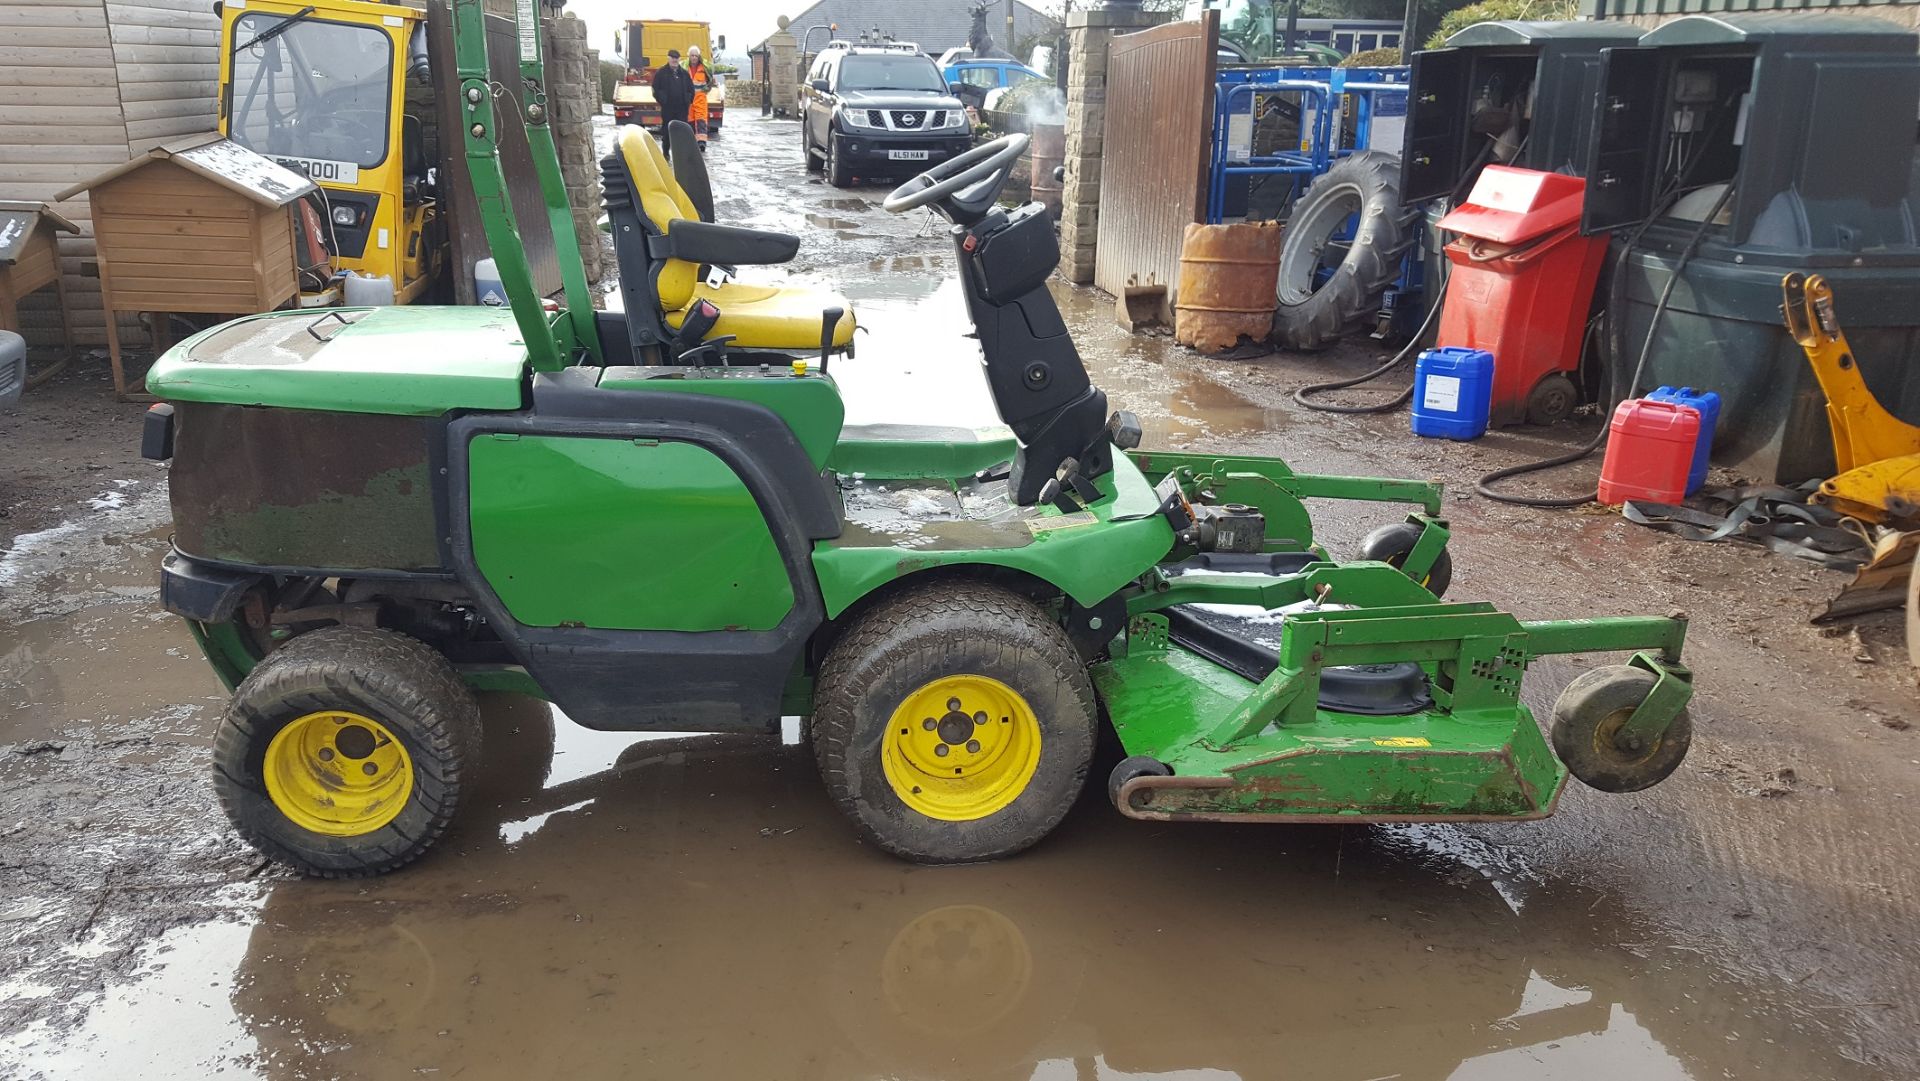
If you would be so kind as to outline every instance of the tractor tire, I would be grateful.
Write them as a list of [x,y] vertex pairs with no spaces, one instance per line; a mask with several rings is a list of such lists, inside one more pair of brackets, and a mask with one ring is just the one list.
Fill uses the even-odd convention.
[[1651,746],[1634,752],[1615,744],[1613,737],[1619,728],[1655,687],[1656,677],[1648,671],[1626,665],[1611,665],[1587,672],[1570,683],[1556,701],[1550,733],[1555,753],[1573,776],[1590,787],[1613,794],[1639,791],[1662,781],[1677,768],[1688,752],[1692,735],[1690,715],[1683,709]]
[[803,161],[807,172],[814,173],[820,172],[824,166],[821,159],[815,155],[814,148],[803,116],[802,126]]
[[[1272,341],[1296,352],[1326,349],[1343,336],[1366,328],[1379,314],[1386,289],[1398,275],[1403,256],[1414,240],[1418,210],[1401,206],[1399,195],[1400,161],[1396,154],[1368,149],[1339,160],[1310,187],[1289,218],[1281,251]],[[1355,212],[1361,216],[1346,255],[1327,282],[1316,289],[1313,279],[1323,251],[1346,220]]]
[[1065,632],[1032,601],[995,585],[947,579],[908,589],[869,610],[834,644],[820,670],[811,727],[816,760],[833,798],[866,839],[895,856],[921,863],[973,863],[1011,855],[1037,843],[1059,824],[1083,788],[1095,748],[1098,720],[1094,693],[1083,661]]
[[482,728],[476,699],[445,658],[426,644],[395,632],[335,626],[296,637],[262,661],[238,687],[217,734],[213,754],[215,791],[234,828],[261,854],[314,877],[365,877],[396,869],[422,856],[445,831],[478,764]]
[[[1379,527],[1368,534],[1362,541],[1359,559],[1383,562],[1400,569],[1419,540],[1422,529],[1410,522],[1400,522]],[[1437,598],[1443,597],[1451,582],[1452,570],[1450,551],[1443,548],[1430,569],[1427,579],[1420,584]]]
[[837,137],[829,135],[824,164],[826,182],[833,187],[841,189],[851,187],[854,181],[840,152]]

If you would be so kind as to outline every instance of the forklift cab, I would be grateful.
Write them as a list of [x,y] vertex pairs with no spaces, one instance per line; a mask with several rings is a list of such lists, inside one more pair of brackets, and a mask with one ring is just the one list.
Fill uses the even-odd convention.
[[1602,50],[1635,43],[1642,29],[1621,23],[1500,21],[1475,24],[1449,37],[1444,47],[1414,53],[1411,63],[1410,109],[1402,165],[1401,197],[1408,203],[1446,197],[1471,185],[1483,165],[1491,163],[1545,171],[1584,174],[1592,103],[1598,91]]
[[445,232],[435,189],[434,102],[427,61],[427,12],[420,8],[358,0],[232,0],[215,6],[222,21],[218,129],[234,141],[312,178],[322,190],[320,235],[336,269],[391,280],[398,304],[416,300],[432,285],[446,263]]

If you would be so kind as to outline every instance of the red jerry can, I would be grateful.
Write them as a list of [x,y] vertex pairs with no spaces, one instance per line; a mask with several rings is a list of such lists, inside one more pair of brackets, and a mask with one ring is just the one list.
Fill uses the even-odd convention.
[[1700,411],[1690,406],[1660,400],[1628,399],[1617,406],[1612,419],[1598,487],[1598,503],[1612,505],[1631,500],[1678,504],[1684,500],[1700,428]]
[[1583,335],[1607,243],[1606,236],[1582,237],[1579,232],[1585,185],[1583,178],[1490,164],[1482,172],[1467,201],[1440,220],[1439,229],[1459,235],[1444,249],[1451,265],[1437,343],[1442,346],[1482,349],[1492,353],[1495,364],[1490,422],[1494,426],[1523,423],[1545,424],[1566,417],[1579,402],[1576,385],[1569,375],[1578,368]]

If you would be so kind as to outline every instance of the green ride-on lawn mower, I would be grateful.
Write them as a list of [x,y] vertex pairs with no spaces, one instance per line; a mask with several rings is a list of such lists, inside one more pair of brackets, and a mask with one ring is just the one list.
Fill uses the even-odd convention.
[[[829,358],[851,346],[853,320],[844,300],[798,287],[714,281],[728,269],[791,259],[796,238],[705,222],[648,133],[624,128],[603,168],[626,309],[594,313],[579,266],[534,60],[524,62],[527,129],[566,275],[565,306],[545,311],[529,275],[498,166],[479,0],[454,4],[472,179],[512,308],[382,308],[253,315],[182,341],[150,372],[146,452],[170,460],[175,533],[161,588],[234,694],[214,747],[216,789],[239,832],[270,857],[315,875],[369,875],[402,866],[430,848],[455,815],[485,742],[475,690],[536,694],[596,730],[766,733],[798,714],[831,793],[865,837],[892,854],[930,863],[989,859],[1021,851],[1056,827],[1084,786],[1103,724],[1127,755],[1104,780],[1115,807],[1132,818],[1337,822],[1536,819],[1552,813],[1568,773],[1607,791],[1638,790],[1670,774],[1688,748],[1691,675],[1680,663],[1685,622],[1661,617],[1522,622],[1483,603],[1441,602],[1451,572],[1437,484],[1296,474],[1277,459],[1139,449],[1140,425],[1092,385],[1045,283],[1058,251],[1046,212],[996,202],[1027,137],[993,141],[908,182],[885,199],[890,212],[929,206],[947,220],[1003,436],[963,429],[847,426]],[[1375,500],[1417,508],[1369,537],[1362,562],[1334,562],[1315,541],[1304,498]],[[1537,655],[1634,650],[1631,662],[1585,673],[1559,697],[1548,743],[1520,698],[1521,677]],[[538,27],[521,25],[521,56],[539,57]]]

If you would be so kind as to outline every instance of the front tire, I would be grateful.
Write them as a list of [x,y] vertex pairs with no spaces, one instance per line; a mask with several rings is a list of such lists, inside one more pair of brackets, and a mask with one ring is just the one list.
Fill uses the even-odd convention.
[[1084,664],[1063,630],[1032,602],[996,585],[950,580],[913,588],[866,613],[837,641],[821,669],[811,727],[817,763],[835,801],[866,838],[892,855],[922,863],[974,862],[1012,855],[1038,842],[1059,824],[1082,789],[1093,755],[1098,721],[1093,692]]
[[1690,716],[1684,709],[1673,718],[1666,729],[1647,746],[1625,747],[1618,734],[1623,724],[1652,692],[1658,680],[1650,671],[1626,665],[1612,665],[1588,671],[1570,683],[1556,701],[1549,733],[1556,754],[1574,777],[1590,787],[1610,793],[1636,792],[1653,786],[1675,772],[1690,748],[1692,729]]
[[394,632],[334,626],[298,636],[257,665],[237,689],[214,742],[215,790],[234,828],[265,857],[318,877],[361,877],[392,871],[420,857],[439,839],[451,821],[479,755],[482,728],[475,698],[442,655],[418,640]]
[[[1363,539],[1360,551],[1360,559],[1384,562],[1398,569],[1403,569],[1405,561],[1419,540],[1423,531],[1421,527],[1409,521],[1382,526],[1372,531]],[[1437,598],[1444,597],[1450,584],[1453,571],[1450,552],[1443,548],[1434,561],[1424,581],[1418,583]]]
[[843,189],[850,187],[853,181],[840,150],[838,137],[830,133],[826,153],[825,169],[827,182],[833,187]]

